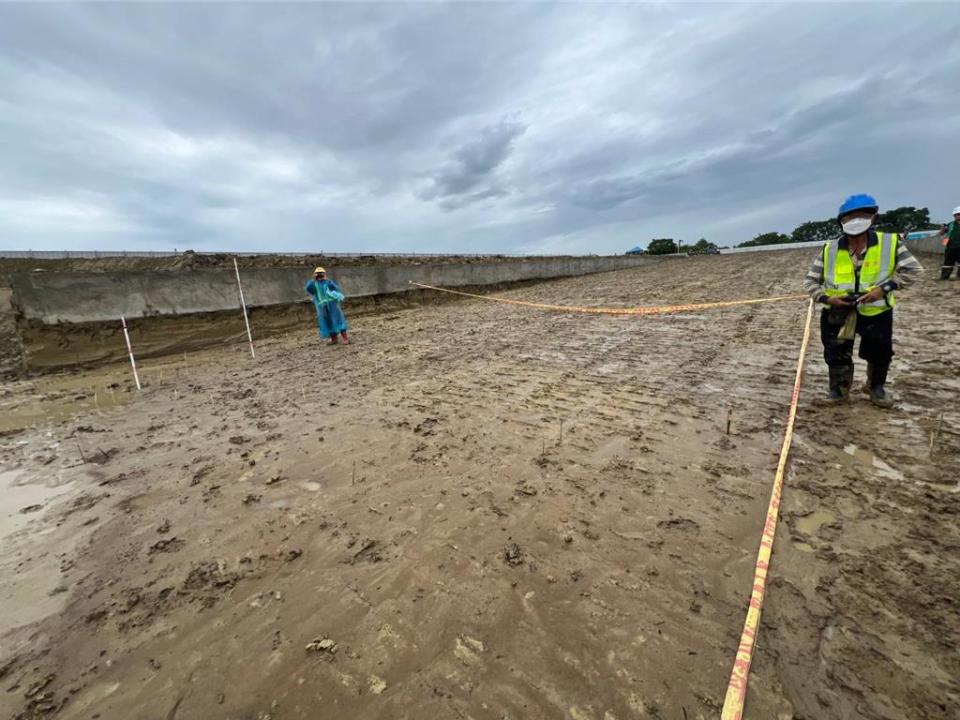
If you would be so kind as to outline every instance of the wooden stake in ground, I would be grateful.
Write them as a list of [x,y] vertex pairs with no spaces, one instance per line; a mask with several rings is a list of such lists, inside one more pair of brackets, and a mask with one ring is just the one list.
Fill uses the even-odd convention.
[[236,258],[234,258],[234,263],[240,298],[241,305],[247,333],[251,357],[255,359],[254,347],[252,341],[252,336],[242,289],[238,266]]
[[134,376],[137,389],[141,391],[141,386],[136,365],[127,327],[125,321],[125,317],[121,316],[122,327]]
[[929,456],[932,458],[935,446],[941,432],[943,420],[943,411],[939,415],[935,429],[931,431],[929,450]]

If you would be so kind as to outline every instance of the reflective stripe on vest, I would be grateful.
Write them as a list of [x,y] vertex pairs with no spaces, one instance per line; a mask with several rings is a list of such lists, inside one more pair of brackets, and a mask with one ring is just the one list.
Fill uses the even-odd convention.
[[[877,244],[868,247],[861,266],[858,287],[855,267],[848,251],[840,252],[839,243],[840,237],[824,245],[824,291],[827,296],[842,296],[853,293],[864,293],[886,282],[892,278],[896,263],[896,253],[898,238],[897,234],[877,232]],[[893,291],[881,299],[870,303],[858,305],[858,313],[865,315],[877,315],[895,306],[896,302]]]

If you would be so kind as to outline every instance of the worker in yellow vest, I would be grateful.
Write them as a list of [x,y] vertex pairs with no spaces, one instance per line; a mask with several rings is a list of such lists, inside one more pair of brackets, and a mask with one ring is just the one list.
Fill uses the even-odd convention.
[[820,321],[824,357],[829,370],[829,402],[840,402],[848,398],[854,375],[853,355],[854,335],[860,335],[859,357],[867,361],[867,381],[864,387],[874,405],[884,408],[892,407],[893,399],[885,388],[889,366],[893,355],[893,309],[896,304],[895,292],[908,285],[923,268],[897,234],[874,231],[872,227],[879,211],[877,201],[868,194],[852,195],[840,206],[837,218],[843,233],[826,243],[805,276],[804,287],[813,299],[823,305]]

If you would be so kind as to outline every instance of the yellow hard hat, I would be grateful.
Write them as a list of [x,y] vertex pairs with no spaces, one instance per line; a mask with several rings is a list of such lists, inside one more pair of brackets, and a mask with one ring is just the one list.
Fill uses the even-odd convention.
[[314,273],[315,274],[322,273],[326,273],[325,268],[319,266],[315,268]]

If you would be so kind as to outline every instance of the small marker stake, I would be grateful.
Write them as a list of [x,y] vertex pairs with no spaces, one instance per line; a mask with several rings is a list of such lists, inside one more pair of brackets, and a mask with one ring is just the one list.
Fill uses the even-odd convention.
[[124,316],[121,316],[122,327],[134,376],[137,389],[141,391],[141,386],[134,357],[127,327]]
[[234,263],[240,298],[248,339],[251,356],[255,360],[255,355],[251,332],[245,303],[243,293],[238,266],[236,258],[234,258]]

